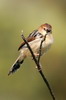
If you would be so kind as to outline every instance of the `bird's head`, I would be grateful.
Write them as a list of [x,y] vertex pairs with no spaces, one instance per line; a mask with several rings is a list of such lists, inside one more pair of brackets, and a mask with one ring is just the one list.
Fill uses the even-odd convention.
[[52,26],[50,24],[44,23],[46,24],[42,24],[38,29],[39,32],[43,34],[43,35],[52,33]]

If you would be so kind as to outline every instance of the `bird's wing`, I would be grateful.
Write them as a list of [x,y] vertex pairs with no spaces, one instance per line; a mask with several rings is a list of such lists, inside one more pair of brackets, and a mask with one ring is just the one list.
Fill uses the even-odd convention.
[[[35,40],[36,32],[39,30],[35,30],[31,33],[30,33],[28,37],[26,38],[27,42],[31,42],[31,41]],[[25,44],[25,42],[22,42],[18,49],[18,52]]]
[[31,32],[27,38],[32,37],[36,37],[36,36],[38,32],[38,30],[34,30],[32,33]]
[[37,30],[34,30],[33,32],[29,34],[28,38],[31,37],[40,38],[44,36]]
[[[28,41],[26,42],[30,42],[36,39],[35,38],[35,37],[30,37],[26,39]],[[22,42],[18,49],[18,52],[25,44],[25,42]]]
[[[35,30],[31,33],[30,33],[28,37],[26,38],[27,42],[30,42],[38,38],[41,38],[43,35],[42,34],[37,31],[39,30]],[[18,49],[18,52],[25,44],[25,42],[22,42]]]

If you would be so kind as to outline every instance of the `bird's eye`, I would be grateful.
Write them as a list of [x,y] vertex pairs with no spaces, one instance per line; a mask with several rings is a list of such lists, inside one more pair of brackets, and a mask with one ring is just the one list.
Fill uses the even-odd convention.
[[45,27],[44,30],[46,30]]

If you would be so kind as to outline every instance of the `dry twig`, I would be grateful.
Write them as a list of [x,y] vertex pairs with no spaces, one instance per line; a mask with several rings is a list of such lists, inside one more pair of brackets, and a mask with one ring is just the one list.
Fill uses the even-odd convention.
[[40,46],[38,59],[38,64],[40,61],[41,54],[42,48],[42,43],[45,41],[46,37],[47,34],[46,34],[41,42]]
[[30,46],[24,36],[23,34],[22,37],[22,38],[27,45],[28,48],[32,56],[34,61],[35,61],[35,63],[37,66],[37,68],[44,81],[48,88],[53,99],[54,100],[55,100],[55,97],[49,84],[49,83],[46,78],[42,71],[39,61],[40,61],[41,54],[42,44],[44,40],[45,42],[46,34],[43,40],[41,42],[40,47],[38,61],[36,58]]

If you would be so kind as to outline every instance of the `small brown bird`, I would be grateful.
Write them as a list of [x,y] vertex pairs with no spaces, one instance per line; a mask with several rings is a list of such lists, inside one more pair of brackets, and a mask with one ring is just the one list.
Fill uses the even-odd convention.
[[[35,56],[38,57],[39,55],[39,50],[41,42],[45,36],[46,35],[45,41],[44,41],[42,45],[42,49],[41,53],[42,55],[46,53],[46,52],[50,47],[53,42],[52,30],[52,26],[46,23],[44,24],[43,24],[36,30],[35,30],[31,33],[29,35],[26,39],[28,42],[33,51]],[[13,73],[18,69],[19,69],[21,64],[22,64],[26,57],[31,56],[31,54],[26,44],[24,43],[26,42],[22,42],[18,49],[19,52],[20,50],[20,55],[19,56],[15,62],[12,66],[8,74],[9,76],[12,72]]]

